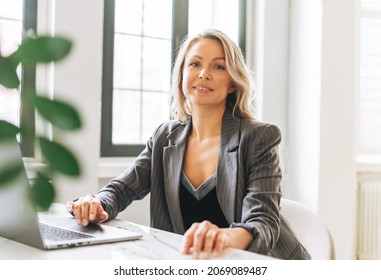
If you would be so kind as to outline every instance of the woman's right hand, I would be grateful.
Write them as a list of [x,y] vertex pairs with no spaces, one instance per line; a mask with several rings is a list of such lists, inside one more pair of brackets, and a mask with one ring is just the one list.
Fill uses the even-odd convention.
[[108,214],[104,210],[99,199],[94,197],[90,195],[86,195],[85,197],[80,197],[79,199],[72,201],[68,201],[66,204],[67,211],[75,217],[76,221],[79,225],[87,226],[89,223],[93,223],[97,224],[102,222],[108,219]]

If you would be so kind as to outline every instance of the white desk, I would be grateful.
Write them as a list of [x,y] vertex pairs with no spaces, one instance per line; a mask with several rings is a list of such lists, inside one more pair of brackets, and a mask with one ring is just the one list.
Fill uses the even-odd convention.
[[[160,259],[167,260],[193,259],[190,255],[184,255],[179,252],[182,236],[168,232],[134,224],[116,219],[106,223],[142,233],[143,237],[139,240],[113,243],[109,244],[96,245],[47,251],[35,248],[0,237],[0,260],[71,260],[75,259],[90,260],[117,260],[123,259],[140,260],[145,259],[156,260]],[[220,257],[214,259],[230,259],[247,260],[251,259],[264,260],[270,260],[272,258],[242,250],[227,248]],[[63,204],[54,204],[49,212],[43,215],[47,218],[52,215],[57,216],[68,215]]]

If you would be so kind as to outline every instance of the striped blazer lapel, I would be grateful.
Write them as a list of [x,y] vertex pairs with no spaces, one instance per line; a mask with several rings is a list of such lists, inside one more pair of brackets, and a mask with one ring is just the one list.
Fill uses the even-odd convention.
[[223,117],[220,148],[217,172],[217,196],[222,210],[229,224],[234,223],[236,190],[237,184],[238,152],[240,128],[240,119],[234,119],[231,110],[226,110],[226,111]]
[[191,126],[191,121],[176,128],[173,132],[167,136],[171,144],[163,149],[163,168],[165,191],[166,200],[173,229],[175,233],[183,234],[185,232],[183,222],[180,206],[179,195],[180,181],[183,159],[187,141],[186,142]]

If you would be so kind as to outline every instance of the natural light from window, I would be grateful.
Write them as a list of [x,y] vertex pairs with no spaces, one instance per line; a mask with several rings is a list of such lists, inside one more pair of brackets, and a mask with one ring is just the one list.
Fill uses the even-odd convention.
[[[13,53],[21,42],[22,30],[22,22],[23,0],[0,0],[0,52],[1,56],[6,57]],[[20,122],[20,95],[18,94],[18,90],[5,88],[0,85],[0,119],[4,120],[19,126]]]
[[[171,74],[172,38],[172,0],[136,0],[132,1],[116,0],[115,5],[114,68],[112,114],[112,143],[117,145],[130,144],[145,144],[154,130],[160,123],[169,120],[169,94]],[[238,38],[238,30],[239,0],[189,0],[189,16],[188,31],[192,34],[206,28],[217,28],[222,30],[237,42]]]
[[360,95],[359,99],[360,103],[359,112],[360,119],[359,124],[359,153],[363,155],[381,155],[381,1],[377,0],[361,0],[361,7],[360,34]]

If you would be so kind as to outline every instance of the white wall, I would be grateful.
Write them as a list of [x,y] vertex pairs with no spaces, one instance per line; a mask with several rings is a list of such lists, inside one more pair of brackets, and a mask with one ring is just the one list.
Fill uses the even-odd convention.
[[277,0],[256,0],[251,8],[254,15],[253,26],[248,28],[250,33],[254,33],[253,40],[257,40],[253,49],[253,55],[249,57],[255,66],[256,79],[258,90],[257,97],[258,119],[275,123],[281,128],[283,136],[282,157],[285,167],[283,190],[286,197],[301,201],[316,211],[318,203],[319,173],[319,157],[321,78],[321,50],[322,28],[322,5],[321,0],[295,0],[291,1]]
[[79,132],[66,134],[53,134],[61,141],[68,144],[78,156],[82,164],[83,175],[79,180],[66,177],[58,181],[58,201],[64,202],[84,194],[97,192],[98,186],[98,163],[100,152],[100,135],[102,72],[103,20],[103,0],[90,1],[58,0],[55,3],[53,22],[56,34],[67,37],[73,41],[73,48],[67,59],[57,64],[54,70],[54,93],[56,97],[61,98],[73,103],[80,111],[83,121],[83,128]]
[[[252,14],[247,16],[254,18],[252,21],[253,26],[247,26],[248,32],[248,50],[252,50],[252,53],[248,54],[248,62],[254,66],[255,80],[258,88],[256,92],[257,113],[256,114],[257,119],[277,124],[283,132],[283,136],[286,137],[287,131],[287,106],[285,106],[288,102],[288,54],[289,50],[288,41],[289,16],[288,9],[288,1],[268,0],[257,0],[249,3],[249,8]],[[250,43],[249,39],[253,40]]]
[[288,131],[287,146],[288,154],[287,185],[288,195],[295,200],[301,201],[317,212],[318,208],[319,170],[320,140],[320,109],[321,87],[321,50],[322,28],[322,4],[321,0],[306,1],[300,0],[292,0],[290,6],[290,26],[289,79],[288,93],[289,97],[288,110]]
[[338,0],[334,1],[324,0],[323,5],[322,69],[322,82],[320,144],[319,208],[319,212],[326,222],[334,236],[338,253],[338,258],[355,258],[356,194],[356,166],[355,157],[356,122],[357,116],[356,103],[358,91],[357,72],[357,46],[358,42],[357,27],[358,0]]
[[355,102],[357,93],[356,72],[356,22],[357,0],[330,1],[326,0],[292,0],[286,1],[276,0],[258,1],[256,3],[258,9],[264,9],[264,19],[257,19],[257,34],[271,32],[262,36],[259,49],[254,49],[258,76],[263,119],[277,123],[284,131],[286,151],[284,158],[286,165],[284,192],[286,196],[304,203],[318,213],[327,224],[335,240],[337,259],[355,259],[356,211],[355,130],[356,116]]

